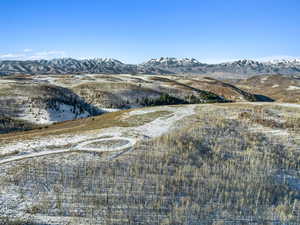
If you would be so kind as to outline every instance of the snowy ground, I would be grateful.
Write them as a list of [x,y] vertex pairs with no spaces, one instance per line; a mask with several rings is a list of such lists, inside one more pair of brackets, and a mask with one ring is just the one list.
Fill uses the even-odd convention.
[[79,113],[79,109],[77,107],[74,111],[74,107],[69,105],[63,104],[59,104],[58,108],[57,110],[51,109],[32,108],[26,107],[24,109],[24,113],[19,115],[22,119],[23,120],[33,123],[38,124],[51,124],[55,122],[59,122],[76,119],[89,117],[91,115],[86,111],[82,112],[84,113]]
[[300,90],[300,87],[296,86],[290,86],[286,89],[289,90]]
[[267,79],[268,81],[268,77],[264,77],[262,78],[261,79],[261,83],[264,83]]
[[12,83],[16,83],[16,81],[12,80],[0,79],[0,84],[5,84]]
[[[57,154],[63,154],[75,152],[85,152],[85,151],[98,153],[103,152],[113,152],[113,154],[108,157],[107,160],[111,160],[131,150],[134,145],[139,141],[145,139],[157,137],[175,128],[177,122],[187,116],[193,115],[195,112],[195,105],[185,105],[187,106],[169,107],[157,107],[150,110],[136,109],[134,114],[131,112],[127,113],[126,118],[128,118],[154,111],[170,111],[171,113],[167,118],[159,116],[152,121],[141,126],[133,127],[114,127],[103,129],[97,132],[91,132],[75,135],[69,135],[67,134],[49,138],[51,137],[38,138],[34,140],[30,140],[6,145],[0,147],[0,153],[8,154],[18,150],[18,154],[5,157],[0,158],[0,167],[10,163],[17,162],[21,160]],[[0,214],[7,216],[11,216],[19,218],[25,218],[29,215],[25,214],[25,210],[35,199],[28,199],[24,202],[18,190],[10,189],[8,190],[0,190]],[[57,220],[61,224],[64,218],[42,216],[40,220],[52,224],[56,224]],[[107,141],[115,142],[115,145],[107,146]],[[64,148],[68,143],[70,146]],[[101,146],[101,142],[106,143]],[[53,150],[53,145],[56,148]]]
[[277,103],[277,105],[286,107],[299,108],[300,108],[300,104],[292,103]]
[[[137,142],[145,138],[152,138],[157,137],[171,130],[175,123],[187,116],[195,114],[195,105],[187,105],[183,107],[157,107],[150,110],[151,111],[161,111],[162,109],[165,111],[170,111],[172,114],[167,117],[160,117],[150,122],[140,126],[134,127],[114,127],[103,129],[98,133],[86,133],[78,135],[62,135],[50,138],[48,137],[20,142],[2,146],[0,148],[0,157],[4,155],[8,155],[11,153],[18,152],[18,154],[0,160],[0,165],[10,162],[30,158],[39,157],[47,155],[71,152],[75,150],[78,151],[86,151],[86,150],[98,152],[103,152],[108,150],[104,148],[96,148],[84,147],[89,144],[105,140],[127,140],[128,144],[114,148],[113,151],[121,151],[126,150],[131,147]],[[145,109],[137,109],[134,113],[130,112],[126,117],[145,113]],[[111,138],[107,139],[102,138],[110,135]],[[72,145],[66,149],[65,145]],[[51,150],[51,149],[55,146],[55,150]]]
[[300,108],[300,104],[294,103],[284,103],[274,102],[270,103],[264,102],[239,102],[239,104],[257,105],[261,105],[278,106],[289,107],[296,108]]
[[[74,152],[84,152],[86,151],[99,153],[100,152],[113,152],[113,155],[107,159],[113,159],[131,150],[134,145],[141,140],[154,138],[169,132],[175,128],[177,122],[189,116],[199,113],[196,109],[199,105],[185,105],[183,106],[165,106],[137,109],[127,112],[124,116],[124,120],[137,116],[145,115],[148,113],[163,111],[170,111],[169,115],[158,115],[156,119],[139,126],[127,127],[111,127],[91,132],[91,131],[76,135],[70,134],[39,138],[0,146],[0,166],[4,166],[9,163],[15,162],[26,159],[39,157],[56,154],[64,154]],[[17,190],[0,190],[0,213],[7,215],[15,215],[16,212],[20,212],[27,207],[22,201],[20,195]],[[256,132],[262,132],[268,135],[278,138],[282,137],[286,138],[290,135],[288,131],[283,129],[274,129],[261,126],[256,126],[249,130]],[[300,104],[274,103],[248,103],[252,105],[267,105],[300,108]],[[53,218],[51,216],[40,219],[48,222],[57,220],[61,222],[62,218],[57,217]],[[297,189],[299,186],[299,181],[291,176],[290,181]],[[106,143],[109,141],[116,142],[116,144],[108,147],[106,144],[101,145],[101,142]],[[8,154],[16,152],[18,150],[18,154],[7,156],[1,158],[1,154]],[[201,108],[205,108],[209,109],[210,105],[201,105]]]
[[[112,151],[122,151],[129,148],[139,141],[146,138],[154,138],[162,135],[172,130],[176,122],[188,116],[195,114],[195,109],[196,105],[175,106],[165,106],[149,108],[136,109],[127,113],[124,117],[124,121],[133,116],[141,115],[154,112],[163,111],[168,111],[172,114],[165,116],[159,116],[152,121],[136,127],[112,127],[103,129],[96,133],[94,132],[90,132],[74,135],[67,134],[56,136],[39,138],[32,140],[28,140],[11,144],[0,146],[0,157],[6,155],[16,152],[19,154],[4,158],[0,160],[0,164],[23,159],[43,156],[53,154],[65,153],[69,151],[80,151],[89,150],[97,152],[107,151],[107,149],[98,148],[96,149],[87,148],[86,145],[103,140],[103,137],[109,137],[111,138],[106,140],[128,140],[128,144],[117,147]],[[262,132],[267,133],[273,136],[275,135],[286,136],[288,135],[287,130],[266,128],[261,126],[257,126],[253,128],[253,132]],[[253,105],[276,105],[286,107],[300,108],[300,104],[280,103],[247,103]],[[55,145],[55,150],[50,150],[54,147]],[[64,147],[68,145],[68,148]]]

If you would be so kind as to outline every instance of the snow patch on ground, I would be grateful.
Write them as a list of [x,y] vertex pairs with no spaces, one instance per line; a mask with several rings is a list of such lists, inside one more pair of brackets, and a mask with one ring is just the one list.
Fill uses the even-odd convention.
[[288,107],[300,108],[300,104],[292,103],[279,103],[276,105]]
[[300,90],[300,87],[298,86],[290,86],[285,90]]
[[144,135],[152,138],[160,136],[165,133],[168,132],[175,123],[176,122],[182,119],[187,116],[195,114],[195,105],[187,105],[187,106],[180,108],[171,108],[173,107],[164,108],[165,110],[167,109],[173,112],[172,116],[168,116],[168,118],[161,117],[149,123],[143,125],[139,127],[135,128],[135,131]]
[[280,86],[277,84],[276,84],[272,86],[272,88],[276,88]]
[[81,118],[85,118],[91,115],[86,111],[80,113],[78,108],[73,109],[75,108],[72,106],[61,103],[56,111],[56,109],[50,109],[30,108],[28,107],[24,108],[24,113],[20,115],[21,118],[26,121],[37,124],[51,124],[55,122],[59,122],[76,119]]
[[119,111],[122,109],[110,108],[99,108],[101,111],[106,112],[114,112]]
[[10,80],[0,79],[0,84],[5,84],[12,83],[16,83],[16,81],[12,80]]
[[268,77],[264,77],[262,78],[261,78],[260,82],[263,83],[267,80],[268,80]]

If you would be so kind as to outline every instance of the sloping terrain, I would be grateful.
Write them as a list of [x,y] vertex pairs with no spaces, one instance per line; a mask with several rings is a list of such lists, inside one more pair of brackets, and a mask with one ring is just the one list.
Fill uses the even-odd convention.
[[241,90],[232,85],[212,79],[195,77],[185,78],[181,76],[133,75],[110,75],[89,74],[85,75],[59,75],[33,76],[19,75],[0,78],[0,102],[2,106],[0,110],[0,132],[3,133],[20,130],[26,130],[39,125],[46,125],[51,123],[87,117],[93,115],[97,115],[103,112],[125,109],[159,105],[207,103],[245,101],[258,101],[265,100],[255,95]]
[[165,106],[153,107],[115,112],[94,117],[51,125],[47,128],[11,134],[0,135],[0,203],[1,220],[13,225],[15,221],[26,221],[31,224],[196,224],[200,221],[205,224],[299,224],[300,220],[299,188],[300,142],[300,105],[292,104],[287,106],[282,103],[232,103],[230,104],[212,104]]
[[[108,108],[111,104],[114,108],[121,105],[128,107],[132,107],[145,106],[144,98],[154,99],[158,98],[164,94],[178,99],[183,102],[192,103],[223,102],[221,101],[259,101],[260,99],[253,94],[241,90],[229,84],[209,78],[187,77],[172,75],[167,76],[167,75],[160,76],[156,75],[93,75],[64,76],[56,76],[54,80],[50,78],[49,82],[72,89],[75,92],[89,102],[93,102],[101,107]],[[43,79],[43,76],[34,77],[35,80]],[[114,103],[113,101],[118,102],[120,103]]]
[[122,74],[126,73],[131,74],[203,74],[220,77],[225,76],[240,76],[244,77],[256,75],[269,74],[280,74],[291,75],[300,74],[300,60],[285,60],[269,62],[261,62],[250,60],[240,60],[232,62],[216,64],[208,64],[202,63],[192,58],[191,59],[187,58],[180,59],[174,58],[166,58],[162,57],[157,59],[152,59],[141,64],[134,65],[130,64],[126,64],[114,59],[90,59],[78,60],[70,58],[47,60],[23,61],[0,61],[0,75],[23,74],[32,74],[36,75],[41,74],[65,74],[76,73],[80,74],[85,73],[96,74],[94,73],[113,74]]
[[273,100],[267,97],[268,96],[256,95],[256,92],[247,92],[231,84],[221,81],[208,77],[194,77],[196,76],[187,79],[185,78],[179,78],[181,79],[177,81],[190,86],[194,88],[196,88],[214,93],[230,101],[236,102],[243,101],[271,101]]
[[284,102],[296,103],[300,103],[300,78],[294,77],[289,77],[278,75],[266,75],[264,76],[256,76],[243,80],[238,81],[233,83],[234,85],[252,93],[264,95],[269,97],[277,101]]
[[93,115],[97,115],[101,113],[97,108],[84,102],[80,97],[68,89],[50,84],[35,82],[29,78],[16,79],[2,79],[0,85],[0,104],[1,132],[5,132],[15,128],[26,129],[31,127],[31,124],[46,124],[79,118],[87,117]]
[[107,82],[107,81],[88,83],[77,86],[73,88],[74,92],[86,99],[93,101],[99,101],[94,104],[101,104],[105,107],[116,108],[127,108],[159,105],[180,104],[186,104],[216,102],[224,102],[227,100],[211,92],[205,91],[181,84],[175,81],[173,77],[169,79],[168,78],[152,77],[144,77],[145,79],[138,80],[132,76],[125,76],[118,78],[123,80],[116,82]]

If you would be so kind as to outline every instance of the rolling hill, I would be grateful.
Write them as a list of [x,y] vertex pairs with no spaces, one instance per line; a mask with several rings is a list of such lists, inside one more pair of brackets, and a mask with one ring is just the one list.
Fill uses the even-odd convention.
[[290,77],[278,75],[265,75],[261,76],[255,76],[244,80],[240,80],[236,82],[233,82],[234,85],[249,92],[255,93],[267,96],[277,101],[284,102],[296,103],[300,103],[300,79],[296,77]]
[[37,126],[92,116],[107,112],[140,107],[164,105],[210,103],[256,101],[265,101],[266,99],[254,94],[242,90],[230,84],[210,78],[188,77],[177,76],[139,75],[125,75],[117,74],[113,75],[89,74],[84,75],[20,75],[4,77],[0,78],[0,103],[2,106],[0,112],[1,133],[14,131],[31,129]]
[[299,181],[299,136],[299,105],[293,104],[287,106],[282,103],[231,103],[227,104],[213,104],[162,106],[126,110],[78,120],[68,121],[29,131],[0,135],[0,222],[6,225],[29,224],[63,225],[70,224],[109,224],[114,225],[145,224],[164,225],[185,224],[198,224],[200,220],[205,224],[299,224]]

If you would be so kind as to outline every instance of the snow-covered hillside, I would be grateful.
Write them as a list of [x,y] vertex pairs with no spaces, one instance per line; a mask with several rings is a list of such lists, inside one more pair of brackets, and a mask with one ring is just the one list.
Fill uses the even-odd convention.
[[152,59],[143,63],[134,65],[132,64],[127,64],[115,59],[86,59],[80,60],[69,58],[46,60],[24,61],[0,61],[0,75],[21,74],[57,74],[80,73],[94,73],[117,74],[177,74],[181,73],[192,74],[199,74],[222,73],[241,75],[248,76],[248,75],[271,74],[280,74],[291,75],[300,74],[300,65],[299,60],[295,59],[281,60],[274,60],[265,62],[250,60],[241,60],[217,64],[210,64],[202,63],[193,58],[183,58],[181,59],[169,57],[163,57],[156,59]]
[[36,108],[38,107],[32,108],[24,107],[24,112],[18,116],[24,120],[32,123],[39,124],[50,124],[56,122],[60,122],[64,121],[77,119],[81,118],[85,118],[91,116],[91,115],[92,114],[85,110],[81,111],[80,108],[62,103],[58,103],[56,108],[46,108],[48,109],[40,108]]

